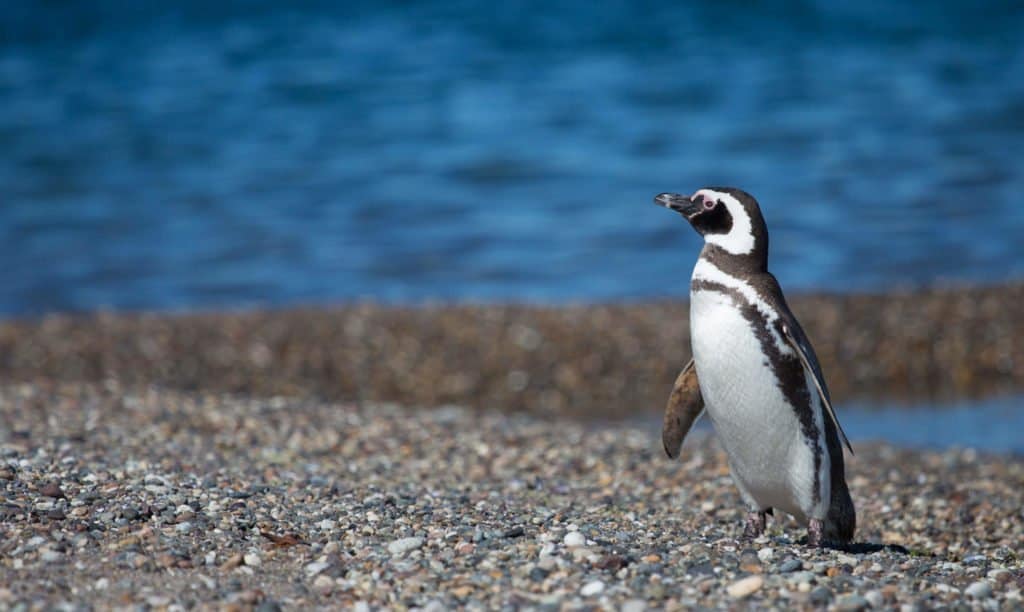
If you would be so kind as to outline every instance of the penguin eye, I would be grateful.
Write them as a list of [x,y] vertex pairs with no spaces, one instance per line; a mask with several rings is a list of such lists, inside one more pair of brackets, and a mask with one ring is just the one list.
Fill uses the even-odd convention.
[[706,210],[710,210],[714,208],[718,203],[716,200],[709,199],[705,199],[703,205]]

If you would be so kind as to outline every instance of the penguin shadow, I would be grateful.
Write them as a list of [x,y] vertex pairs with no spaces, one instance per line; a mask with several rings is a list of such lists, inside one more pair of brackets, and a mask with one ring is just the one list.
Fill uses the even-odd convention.
[[[827,541],[823,543],[823,548],[851,554],[868,554],[878,552],[887,552],[909,556],[913,553],[905,547],[897,544],[884,544],[869,542],[855,542],[845,543],[829,542]],[[808,540],[804,537],[799,543],[806,545]]]

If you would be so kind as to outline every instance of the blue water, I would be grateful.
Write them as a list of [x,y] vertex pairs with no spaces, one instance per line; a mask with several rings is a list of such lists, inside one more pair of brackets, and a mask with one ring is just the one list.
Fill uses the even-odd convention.
[[[855,445],[881,440],[904,447],[931,449],[944,449],[953,447],[982,449],[988,452],[1013,453],[1024,457],[1024,409],[1024,396],[1006,396],[944,404],[901,405],[883,401],[870,404],[851,402],[838,406],[838,415],[845,432]],[[656,418],[645,418],[643,423],[660,449],[661,415]],[[695,430],[709,435],[712,430],[710,421],[704,416],[695,425]]]
[[737,2],[473,2],[365,3],[64,1],[7,0],[0,22],[0,316],[97,309],[180,309],[325,303],[364,298],[392,301],[455,299],[562,302],[682,296],[699,241],[679,218],[650,204],[653,194],[721,183],[744,187],[760,198],[773,232],[773,268],[787,288],[851,291],[946,282],[996,282],[1024,277],[1024,13],[1015,2],[795,2],[781,7]]

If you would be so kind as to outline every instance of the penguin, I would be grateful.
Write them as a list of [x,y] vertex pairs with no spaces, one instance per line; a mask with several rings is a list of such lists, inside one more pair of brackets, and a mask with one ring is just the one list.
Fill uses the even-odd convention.
[[743,536],[753,538],[762,535],[772,509],[788,513],[807,529],[807,545],[821,548],[826,542],[844,544],[852,540],[856,525],[855,509],[846,483],[843,445],[854,453],[834,411],[822,371],[810,341],[789,308],[777,279],[768,270],[768,231],[757,200],[745,191],[729,187],[711,187],[698,190],[691,196],[662,192],[654,203],[680,213],[703,238],[704,244],[692,274],[690,290],[690,323],[693,360],[682,370],[666,409],[662,443],[670,457],[678,453],[682,438],[702,412],[707,414],[728,457],[731,475],[748,509]]

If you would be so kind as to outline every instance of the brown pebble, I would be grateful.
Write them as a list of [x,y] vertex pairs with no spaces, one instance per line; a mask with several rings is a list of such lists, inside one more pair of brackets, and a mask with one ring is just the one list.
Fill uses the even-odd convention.
[[832,577],[836,577],[842,573],[841,569],[837,567],[829,567],[826,572],[826,575],[831,578]]
[[225,571],[234,569],[242,565],[243,561],[243,555],[240,553],[236,553],[230,557],[222,564],[221,563],[220,569],[225,570]]
[[66,498],[65,493],[57,483],[49,482],[39,489],[40,494],[52,498]]
[[615,572],[629,564],[628,562],[623,556],[612,554],[603,557],[595,563],[595,567],[599,569]]

